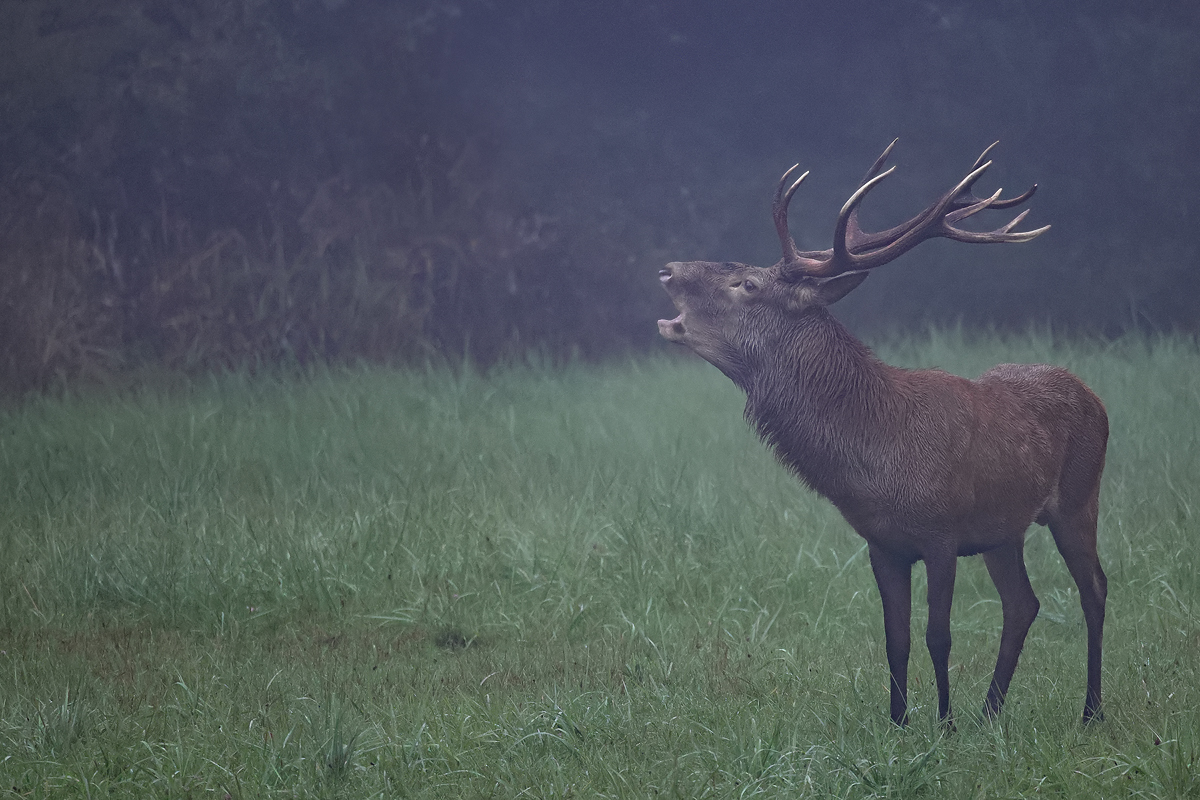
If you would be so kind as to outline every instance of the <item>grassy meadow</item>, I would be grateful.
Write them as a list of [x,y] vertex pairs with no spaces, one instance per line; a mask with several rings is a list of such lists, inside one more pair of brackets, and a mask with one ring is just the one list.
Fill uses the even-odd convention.
[[862,542],[835,511],[783,472],[741,419],[741,395],[718,371],[695,359],[650,358],[603,366],[522,364],[484,374],[458,369],[320,371],[301,378],[231,376],[34,401],[0,411],[0,797],[951,797],[1200,798],[1200,347],[1183,337],[1072,344],[1041,335],[978,339],[950,330],[879,347],[892,363],[938,366],[970,376],[1000,361],[1049,361],[1073,368],[1105,400],[1113,424],[1101,511],[1101,554],[1110,585],[1105,661],[1105,722],[1082,728],[1086,638],[1076,590],[1045,528],[1032,528],[1026,556],[1041,605],[1000,721],[986,724],[978,716],[999,645],[1000,605],[980,558],[960,561],[953,618],[952,693],[959,730],[944,736],[935,723],[935,691],[924,645],[924,568],[914,572],[913,723],[903,731],[889,724],[881,608]]

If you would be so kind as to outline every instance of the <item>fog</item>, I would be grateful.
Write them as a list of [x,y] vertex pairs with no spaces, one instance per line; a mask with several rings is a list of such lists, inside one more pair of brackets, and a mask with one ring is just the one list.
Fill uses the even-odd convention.
[[[767,266],[779,259],[769,202],[780,174],[797,161],[812,173],[792,203],[792,231],[802,249],[829,248],[838,210],[884,147],[896,137],[895,172],[870,194],[861,212],[864,228],[881,230],[913,215],[960,180],[984,148],[999,140],[977,194],[1038,188],[1024,227],[1053,226],[1030,244],[983,247],[933,240],[882,269],[835,309],[856,331],[876,336],[937,323],[1116,336],[1130,329],[1196,331],[1200,298],[1196,239],[1200,64],[1200,9],[1186,3],[894,2],[482,2],[357,2],[351,0],[185,3],[181,0],[11,1],[0,4],[0,379],[19,388],[151,363],[182,370],[282,360],[398,361],[465,354],[484,363],[530,350],[591,358],[661,348],[654,322],[671,308],[655,279],[664,261],[688,259],[734,260]],[[979,224],[996,228],[1010,217],[993,210]]]
[[[840,311],[853,322],[886,328],[928,318],[1024,325],[1031,322],[1114,333],[1129,326],[1193,328],[1197,317],[1197,138],[1200,127],[1200,43],[1194,10],[1094,3],[1081,13],[1077,4],[884,2],[816,3],[677,4],[620,4],[584,13],[563,4],[522,14],[498,14],[484,35],[470,38],[461,79],[463,98],[494,124],[504,143],[500,155],[507,183],[584,226],[635,218],[652,227],[658,258],[729,259],[767,265],[780,258],[769,218],[769,200],[779,173],[796,161],[813,173],[793,204],[792,225],[802,247],[830,247],[836,213],[877,154],[897,136],[896,171],[863,207],[865,225],[883,228],[915,213],[965,174],[983,147],[1000,140],[979,194],[1003,185],[1016,194],[1037,182],[1028,225],[1052,224],[1050,233],[1025,247],[981,248],[935,241],[875,275]],[[656,260],[636,254],[641,275],[649,275]]]

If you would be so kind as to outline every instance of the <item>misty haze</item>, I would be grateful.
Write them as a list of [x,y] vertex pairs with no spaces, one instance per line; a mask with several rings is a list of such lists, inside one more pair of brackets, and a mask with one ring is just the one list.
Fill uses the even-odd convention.
[[1127,331],[1195,331],[1199,293],[1195,236],[1200,22],[1188,3],[1094,4],[1082,11],[1045,3],[742,3],[639,3],[325,2],[211,3],[25,1],[1,5],[0,274],[4,308],[0,354],[4,384],[18,390],[150,364],[189,370],[277,361],[406,361],[436,353],[486,362],[533,351],[590,358],[660,348],[653,322],[667,307],[653,277],[663,262],[701,258],[769,264],[774,260],[767,202],[777,176],[796,161],[812,173],[793,209],[795,239],[803,250],[830,247],[834,217],[872,159],[897,136],[896,171],[862,212],[867,229],[883,229],[922,207],[996,139],[995,163],[979,190],[1039,188],[1028,223],[1053,229],[1017,254],[934,243],[880,273],[837,310],[854,329],[868,335],[923,328],[929,322],[988,329],[1073,331],[1112,337]]
[[16,797],[417,798],[1194,798],[1200,795],[1200,1],[700,0],[0,0],[0,795]]

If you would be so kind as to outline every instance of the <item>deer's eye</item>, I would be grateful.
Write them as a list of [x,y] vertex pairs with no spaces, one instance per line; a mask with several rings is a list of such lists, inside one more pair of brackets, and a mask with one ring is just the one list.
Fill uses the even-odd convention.
[[742,286],[747,293],[751,293],[756,292],[759,288],[757,284],[753,281],[748,279],[742,282]]

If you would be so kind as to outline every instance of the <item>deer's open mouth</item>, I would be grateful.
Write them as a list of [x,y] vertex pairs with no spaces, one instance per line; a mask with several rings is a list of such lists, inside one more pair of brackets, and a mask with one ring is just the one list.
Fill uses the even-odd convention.
[[658,320],[659,334],[671,342],[682,343],[685,332],[684,321],[684,314],[680,313],[677,317],[669,320],[665,319]]
[[676,270],[680,265],[674,262],[667,265],[659,271],[659,279],[680,312],[678,316],[670,320],[664,319],[658,320],[659,334],[671,342],[682,343],[685,334],[684,319],[685,313],[671,290],[671,282]]

